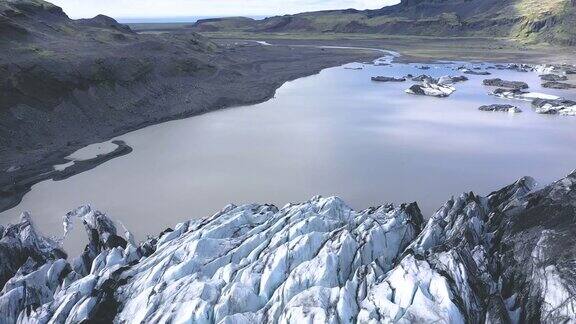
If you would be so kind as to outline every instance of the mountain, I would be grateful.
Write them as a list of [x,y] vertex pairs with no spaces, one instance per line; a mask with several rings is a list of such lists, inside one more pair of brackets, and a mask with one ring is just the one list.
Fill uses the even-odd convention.
[[[66,141],[74,142],[80,136],[95,135],[94,123],[101,120],[101,126],[115,121],[105,122],[110,118],[120,121],[125,118],[122,114],[132,110],[131,116],[137,111],[138,98],[128,94],[154,79],[159,74],[174,70],[173,76],[197,73],[211,74],[216,68],[208,60],[216,45],[196,34],[190,33],[187,37],[162,39],[155,37],[142,37],[111,18],[99,15],[92,19],[71,20],[59,7],[41,0],[0,0],[0,146],[4,148],[29,150],[54,144],[66,145]],[[102,109],[118,105],[123,105],[122,109]],[[123,102],[112,102],[117,95]],[[142,90],[140,100],[149,93]],[[70,132],[64,137],[63,128]]]
[[21,223],[0,230],[0,280],[0,301],[1,323],[91,322],[144,323],[194,322],[201,323],[370,323],[374,322],[509,323],[557,323],[574,321],[576,278],[573,265],[576,259],[576,177],[575,173],[534,193],[534,180],[527,177],[484,197],[469,192],[448,200],[425,224],[417,204],[385,205],[360,211],[351,210],[341,199],[316,197],[302,204],[289,204],[282,208],[266,205],[227,206],[215,215],[200,220],[183,222],[139,244],[128,231],[121,236],[112,220],[87,205],[68,213],[64,219],[68,230],[76,218],[83,222],[90,241],[81,256],[68,261],[56,242],[37,235],[28,215],[24,215]]
[[198,21],[192,28],[197,32],[234,31],[259,32],[294,32],[391,34],[404,35],[510,37],[523,41],[532,41],[547,42],[564,45],[576,45],[576,1],[572,0],[402,0],[399,4],[376,10],[341,10],[314,12],[272,17],[262,20],[234,18],[212,19]]

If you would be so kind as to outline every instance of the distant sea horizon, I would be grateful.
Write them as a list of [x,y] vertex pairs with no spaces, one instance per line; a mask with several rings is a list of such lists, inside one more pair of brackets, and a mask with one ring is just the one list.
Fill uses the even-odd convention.
[[[115,19],[121,23],[133,23],[131,24],[138,23],[193,23],[199,20],[206,19],[218,18],[235,17],[233,16],[181,16],[177,17],[119,17]],[[243,16],[250,18],[259,20],[263,19],[269,16]]]

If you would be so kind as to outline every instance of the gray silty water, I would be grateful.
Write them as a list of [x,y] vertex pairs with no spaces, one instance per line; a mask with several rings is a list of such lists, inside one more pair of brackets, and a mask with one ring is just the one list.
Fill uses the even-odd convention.
[[[471,190],[484,195],[525,175],[533,175],[542,185],[563,176],[576,167],[576,118],[540,115],[533,112],[529,102],[506,100],[486,95],[490,89],[481,85],[484,76],[469,76],[469,81],[456,84],[457,91],[450,97],[442,99],[409,95],[404,92],[413,82],[391,83],[370,82],[370,77],[375,75],[402,76],[406,74],[462,75],[454,69],[457,64],[434,64],[430,70],[420,70],[413,65],[395,64],[391,66],[364,65],[362,71],[340,67],[324,70],[320,74],[290,82],[279,89],[275,98],[262,104],[225,110],[153,126],[121,136],[135,150],[131,154],[115,159],[89,171],[60,182],[48,181],[35,185],[19,206],[0,214],[0,223],[14,222],[22,211],[30,211],[38,227],[47,234],[57,235],[62,232],[62,216],[72,208],[88,203],[121,222],[140,239],[184,220],[209,216],[229,203],[241,204],[255,202],[275,203],[281,206],[286,203],[304,201],[315,195],[338,195],[355,208],[363,208],[388,202],[396,203],[417,201],[427,217],[452,195]],[[541,89],[538,74],[502,70],[490,70],[494,77],[528,82],[534,91],[576,99],[574,91]],[[523,114],[513,114],[477,111],[478,106],[492,103],[512,103],[524,110]],[[80,251],[82,234],[72,234],[66,246],[70,252]]]

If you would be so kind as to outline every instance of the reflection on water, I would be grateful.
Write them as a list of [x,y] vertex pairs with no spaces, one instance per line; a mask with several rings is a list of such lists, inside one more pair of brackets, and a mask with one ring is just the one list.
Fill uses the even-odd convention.
[[[37,224],[44,232],[55,235],[61,233],[61,217],[69,210],[87,202],[121,222],[140,239],[181,221],[210,215],[229,203],[270,202],[281,206],[288,202],[304,201],[317,194],[342,196],[354,209],[390,202],[396,203],[418,201],[427,217],[452,195],[471,190],[485,194],[525,175],[532,175],[541,183],[551,182],[576,168],[576,118],[536,115],[528,102],[514,101],[525,112],[515,115],[477,111],[478,105],[512,102],[486,95],[489,89],[481,85],[482,76],[470,76],[470,81],[456,84],[457,92],[447,99],[412,96],[403,92],[411,83],[378,83],[369,81],[375,75],[399,76],[424,73],[436,76],[459,73],[452,69],[457,65],[441,64],[424,72],[413,65],[365,66],[363,70],[352,70],[339,67],[326,70],[318,75],[290,82],[279,89],[275,98],[263,104],[225,110],[149,127],[120,137],[135,149],[133,153],[108,162],[94,169],[60,182],[48,181],[36,185],[19,206],[0,215],[2,223],[14,221],[22,210],[31,211]],[[494,77],[528,82],[534,91],[566,96],[567,91],[541,89],[537,74],[492,70]],[[80,234],[75,233],[67,244],[68,249],[75,253],[81,249]]]

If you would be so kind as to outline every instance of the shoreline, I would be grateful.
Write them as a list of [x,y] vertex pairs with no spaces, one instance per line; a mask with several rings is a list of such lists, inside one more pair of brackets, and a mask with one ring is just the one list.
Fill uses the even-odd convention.
[[476,37],[431,37],[409,36],[389,36],[358,38],[341,35],[334,37],[313,34],[306,38],[301,35],[283,34],[248,33],[244,34],[214,33],[199,33],[215,42],[235,40],[254,41],[264,41],[278,45],[337,46],[381,48],[394,51],[401,54],[397,61],[401,63],[431,63],[445,60],[450,61],[484,62],[503,63],[547,64],[564,63],[576,65],[576,59],[573,55],[573,48],[554,45],[538,44],[524,44],[508,39],[500,39]]
[[[381,44],[368,42],[343,43],[338,41],[324,42],[317,43],[304,40],[270,40],[272,47],[257,40],[250,40],[222,39],[218,41],[221,46],[231,46],[264,49],[287,50],[291,51],[295,48],[305,51],[316,51],[333,52],[346,51],[350,52],[343,58],[338,57],[337,61],[326,62],[322,60],[312,67],[295,71],[287,76],[282,76],[280,82],[269,84],[265,87],[263,96],[222,102],[200,111],[194,110],[184,111],[174,115],[161,116],[133,125],[127,125],[112,130],[104,136],[98,136],[63,147],[55,148],[49,147],[43,152],[32,152],[31,156],[26,156],[7,165],[0,160],[0,166],[3,171],[15,166],[20,169],[10,172],[0,172],[0,213],[17,206],[21,201],[25,194],[29,192],[34,184],[50,179],[61,180],[94,168],[114,158],[131,153],[131,148],[123,142],[121,147],[114,151],[101,157],[88,160],[82,165],[66,168],[65,172],[58,172],[53,169],[54,165],[70,162],[64,158],[79,149],[91,144],[110,140],[127,133],[165,122],[189,118],[213,111],[257,104],[267,101],[274,97],[277,89],[287,82],[297,79],[317,74],[324,69],[356,61],[366,57],[373,59],[379,58],[384,53],[394,56],[394,62],[403,63],[409,62],[418,63],[439,63],[440,59],[432,58],[421,60],[402,51],[398,53],[380,48]],[[502,62],[502,60],[493,57],[492,62]],[[242,43],[259,43],[252,46]],[[3,156],[10,156],[9,152]],[[262,75],[265,71],[259,71]]]
[[[175,120],[186,119],[219,110],[252,105],[268,101],[274,97],[276,90],[286,83],[304,77],[315,75],[325,69],[353,62],[379,58],[383,52],[375,49],[340,48],[324,49],[306,46],[297,46],[301,51],[305,59],[306,53],[315,52],[316,56],[310,58],[310,62],[305,62],[292,71],[288,69],[277,75],[268,75],[264,69],[257,69],[256,73],[259,78],[271,79],[271,82],[263,83],[258,79],[258,87],[254,87],[254,76],[247,77],[245,81],[237,81],[236,86],[252,86],[250,93],[243,93],[241,98],[209,98],[214,104],[199,111],[194,109],[187,110],[171,115],[158,116],[133,125],[128,124],[118,128],[111,129],[104,135],[91,136],[86,139],[80,139],[63,146],[50,146],[28,152],[17,152],[7,149],[1,152],[4,159],[0,162],[0,213],[18,206],[25,194],[29,192],[34,184],[51,179],[56,180],[62,180],[94,168],[114,158],[129,154],[132,150],[124,141],[118,141],[119,147],[113,152],[88,160],[78,162],[62,171],[54,170],[53,166],[70,162],[66,157],[78,150],[91,144],[108,141],[125,134],[154,125]],[[289,52],[292,56],[290,62],[285,62],[286,58],[277,59],[272,65],[293,64],[298,63],[299,57],[291,53],[295,47],[287,46],[274,46],[274,51]],[[240,45],[254,52],[253,49],[268,49],[273,46],[255,45],[250,46]],[[259,62],[253,62],[248,65],[263,64]],[[156,107],[160,113],[161,107]],[[251,53],[257,56],[259,53]],[[7,171],[14,168],[17,170]]]
[[[64,180],[81,173],[95,168],[102,164],[115,158],[123,156],[130,153],[134,150],[122,140],[115,140],[111,142],[116,144],[117,148],[110,153],[100,154],[91,159],[75,161],[67,159],[62,152],[56,152],[56,155],[49,157],[44,160],[34,168],[25,170],[25,172],[14,171],[9,173],[15,173],[14,182],[4,185],[0,189],[0,212],[6,211],[19,205],[25,195],[29,192],[35,184],[48,180],[59,181]],[[73,164],[61,170],[54,169],[54,165],[64,164],[73,162]]]

